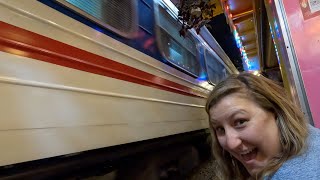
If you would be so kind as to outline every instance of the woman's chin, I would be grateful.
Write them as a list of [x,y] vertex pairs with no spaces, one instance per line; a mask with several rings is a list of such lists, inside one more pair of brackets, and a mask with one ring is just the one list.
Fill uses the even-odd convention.
[[258,167],[256,166],[254,167],[246,167],[247,170],[252,177],[256,177],[256,176],[262,169],[262,167]]

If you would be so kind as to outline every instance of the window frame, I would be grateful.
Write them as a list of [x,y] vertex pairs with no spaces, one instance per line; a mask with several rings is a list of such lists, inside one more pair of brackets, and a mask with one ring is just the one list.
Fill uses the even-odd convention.
[[[221,64],[221,65],[224,69],[225,70],[225,74],[223,75],[225,79],[228,75],[229,74],[230,76],[230,72],[229,72],[227,67],[225,63],[221,60],[220,56],[211,49],[204,46],[203,49],[204,47],[204,52],[203,54],[205,62],[205,70],[208,78],[208,82],[213,85],[216,85],[216,83],[211,80],[213,79],[210,79],[209,72],[208,61],[209,61],[207,57],[207,54],[209,54],[213,56],[216,60],[216,62]],[[219,81],[223,80],[224,79],[219,79]]]
[[[185,38],[189,38],[189,40],[193,42],[195,46],[194,45],[195,51],[195,59],[198,65],[198,74],[196,74],[174,62],[171,58],[167,56],[163,48],[165,46],[160,35],[162,30],[163,31],[167,31],[165,29],[161,28],[160,23],[160,19],[159,15],[160,11],[160,8],[163,8],[168,14],[168,15],[172,17],[171,21],[177,26],[176,32],[179,32],[180,28],[182,24],[178,19],[175,11],[171,9],[164,4],[165,3],[161,1],[159,2],[154,2],[154,6],[155,24],[155,30],[156,34],[155,35],[157,43],[158,48],[161,54],[165,59],[165,60],[173,66],[177,68],[177,69],[187,73],[192,76],[198,78],[201,74],[202,69],[200,57],[199,48],[200,43],[198,42],[196,37],[194,33],[191,33],[190,29],[188,31],[185,37]],[[182,45],[175,38],[171,36],[172,40],[173,40],[180,45]],[[183,46],[184,49],[191,53],[193,53],[187,49]]]

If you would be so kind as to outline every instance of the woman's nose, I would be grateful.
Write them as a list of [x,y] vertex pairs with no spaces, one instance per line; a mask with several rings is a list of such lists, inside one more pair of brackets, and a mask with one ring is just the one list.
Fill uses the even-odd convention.
[[242,142],[240,138],[238,133],[233,130],[228,131],[230,132],[226,132],[226,142],[227,148],[231,150],[235,150],[240,146]]

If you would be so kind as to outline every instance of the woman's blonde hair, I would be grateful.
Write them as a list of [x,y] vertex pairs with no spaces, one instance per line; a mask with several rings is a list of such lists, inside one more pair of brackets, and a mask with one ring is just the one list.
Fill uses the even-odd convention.
[[[223,98],[234,93],[239,93],[243,94],[262,108],[267,111],[274,113],[276,117],[276,121],[280,134],[280,141],[282,149],[282,152],[265,166],[260,173],[256,175],[255,179],[260,179],[264,177],[272,175],[285,161],[294,156],[297,155],[303,151],[305,147],[305,141],[308,135],[308,129],[302,113],[299,108],[297,108],[286,94],[283,88],[272,81],[262,76],[257,76],[247,73],[242,73],[229,76],[227,79],[217,84],[209,96],[206,105],[206,110],[210,118],[209,110],[213,107]],[[212,139],[212,151],[215,158],[220,169],[220,178],[225,180],[232,179],[247,179],[251,177],[243,165],[239,161],[234,158],[227,152],[223,150],[218,141],[211,123],[209,122]]]

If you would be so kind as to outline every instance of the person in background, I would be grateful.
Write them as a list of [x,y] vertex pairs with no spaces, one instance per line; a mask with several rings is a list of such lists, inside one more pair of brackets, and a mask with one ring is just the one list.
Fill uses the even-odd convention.
[[262,76],[257,76],[247,73],[230,75],[228,78],[216,85],[208,98],[206,106],[206,110],[209,116],[209,120],[212,139],[212,151],[218,165],[221,179],[225,180],[234,179],[306,179],[320,179],[320,130],[311,126],[306,122],[302,113],[286,94],[284,89],[272,81]]

